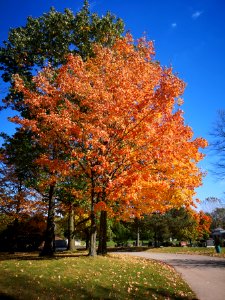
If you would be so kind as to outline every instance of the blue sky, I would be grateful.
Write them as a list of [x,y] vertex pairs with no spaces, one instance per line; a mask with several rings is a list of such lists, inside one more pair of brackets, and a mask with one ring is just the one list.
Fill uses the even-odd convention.
[[[225,0],[144,0],[140,1],[132,0],[113,0],[109,1],[99,0],[94,1],[90,1],[91,11],[96,12],[100,15],[105,14],[108,10],[123,19],[126,25],[126,30],[130,30],[136,39],[146,33],[149,40],[154,40],[156,52],[156,58],[162,65],[173,66],[174,72],[186,82],[187,86],[184,95],[185,103],[183,107],[186,124],[192,127],[195,137],[200,136],[210,141],[211,138],[209,134],[217,117],[217,111],[225,108]],[[37,17],[48,11],[52,5],[60,12],[69,7],[75,14],[82,6],[83,1],[73,0],[8,0],[0,2],[0,42],[7,39],[9,29],[26,24],[27,16]],[[203,181],[203,186],[197,190],[197,196],[202,200],[210,196],[224,198],[225,182],[217,179],[210,171],[213,167],[212,163],[216,158],[206,149],[206,157],[200,165],[208,174]],[[1,112],[0,117],[0,131],[13,132],[13,125],[6,121],[7,112]],[[0,81],[0,98],[4,96],[5,85]]]

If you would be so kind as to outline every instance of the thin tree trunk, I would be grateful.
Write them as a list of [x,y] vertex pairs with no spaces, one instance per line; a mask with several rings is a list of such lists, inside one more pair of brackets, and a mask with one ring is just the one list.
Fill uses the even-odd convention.
[[18,231],[19,221],[18,216],[20,212],[21,206],[20,195],[22,191],[22,184],[23,183],[19,182],[19,185],[17,193],[18,196],[16,206],[16,217],[14,221],[13,222],[12,226],[10,226],[10,247],[9,252],[10,254],[14,254],[17,251],[18,247]]
[[96,256],[96,237],[97,233],[96,218],[94,211],[92,211],[91,214],[91,222],[90,237],[89,254],[87,255],[92,256]]
[[11,254],[15,254],[16,250],[17,252],[18,247],[17,243],[18,237],[18,220],[17,216],[15,220],[14,220],[12,225],[10,227],[9,225],[10,231],[10,236],[9,234],[10,239],[9,246],[9,253]]
[[76,250],[75,247],[74,229],[74,211],[73,206],[74,205],[70,204],[69,212],[68,225],[68,245],[67,250],[74,251]]
[[136,246],[139,247],[140,245],[140,227],[138,218],[135,218],[136,232]]
[[96,238],[97,232],[96,217],[94,209],[95,201],[95,194],[94,190],[95,186],[93,174],[92,173],[91,182],[91,187],[92,185],[91,194],[91,220],[90,237],[89,254],[87,255],[92,256],[96,256]]
[[51,185],[49,189],[49,205],[48,210],[47,225],[47,229],[46,229],[44,245],[43,249],[40,254],[40,256],[51,256],[54,254],[55,250],[55,244],[54,246],[55,238],[54,218],[55,216],[55,205],[54,192],[55,186],[53,185]]
[[89,228],[86,228],[84,232],[85,232],[86,238],[86,248],[85,246],[86,250],[89,250],[90,244],[90,232]]
[[157,235],[155,231],[154,236],[154,247],[157,248],[158,246],[158,244]]

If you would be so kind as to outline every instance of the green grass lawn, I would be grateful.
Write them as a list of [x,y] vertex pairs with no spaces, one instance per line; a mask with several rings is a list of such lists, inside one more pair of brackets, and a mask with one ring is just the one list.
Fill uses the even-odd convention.
[[217,254],[214,247],[207,247],[209,248],[201,247],[163,247],[161,248],[162,247],[158,248],[148,249],[147,251],[151,252],[170,253],[179,253],[194,254],[198,254],[212,256],[221,257],[225,257],[225,249],[223,246],[222,251],[220,254]]
[[195,299],[195,296],[188,286],[174,270],[173,268],[161,263],[154,261],[113,254],[104,257],[100,256],[95,258],[89,257],[81,253],[73,254],[69,253],[59,254],[53,259],[38,258],[38,254],[23,254],[7,255],[0,252],[0,299],[34,300],[39,299],[41,300],[66,299],[123,299]]

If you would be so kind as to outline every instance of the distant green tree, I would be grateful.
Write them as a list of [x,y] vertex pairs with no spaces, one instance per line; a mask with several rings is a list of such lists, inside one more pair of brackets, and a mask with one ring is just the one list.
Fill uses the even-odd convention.
[[165,240],[167,240],[170,236],[170,234],[168,226],[167,221],[164,214],[159,213],[155,213],[148,217],[147,218],[146,226],[152,233],[152,234],[154,242],[154,246],[157,247]]
[[212,220],[211,228],[214,229],[220,227],[224,229],[225,229],[225,208],[216,208],[213,212],[209,214],[211,216]]
[[13,166],[15,175],[19,181],[28,186],[34,187],[39,173],[38,166],[34,163],[35,159],[39,156],[41,152],[41,148],[35,141],[32,137],[32,133],[29,131],[22,131],[18,128],[12,137],[4,133],[0,133],[0,137],[3,138],[3,142],[0,148],[0,155],[2,155],[2,162],[7,166]]
[[163,243],[170,243],[170,239],[175,239],[179,241],[186,240],[190,241],[190,244],[194,240],[198,239],[200,235],[199,228],[201,220],[199,220],[198,215],[194,216],[193,211],[189,211],[183,207],[179,209],[171,209],[164,213],[155,213],[149,216],[145,216],[144,219],[140,220],[140,232],[142,236],[149,240],[154,240],[154,245],[157,246]]
[[129,239],[131,235],[130,228],[129,229],[129,224],[124,223],[120,222],[115,222],[111,228],[114,235],[113,237],[113,241],[117,243],[118,247],[120,245],[124,245]]
[[181,208],[179,209],[172,209],[166,213],[166,218],[169,230],[172,238],[180,241],[184,239],[185,240],[190,239],[192,234],[193,228],[195,229],[197,225],[197,224],[191,214],[189,214],[187,210],[185,208]]
[[7,104],[15,106],[18,110],[22,110],[21,102],[17,105],[18,101],[21,101],[22,95],[16,93],[13,88],[13,75],[18,74],[26,80],[27,84],[33,86],[31,83],[32,76],[49,63],[56,68],[65,63],[66,57],[69,53],[80,54],[84,60],[93,54],[93,43],[100,43],[105,46],[111,46],[116,38],[120,37],[124,30],[124,25],[122,20],[117,18],[109,12],[104,16],[100,17],[94,13],[90,13],[88,1],[84,1],[84,6],[75,16],[70,9],[65,9],[64,13],[58,12],[53,8],[47,13],[38,18],[28,17],[26,25],[22,27],[19,27],[9,30],[8,41],[4,41],[4,45],[0,49],[0,70],[2,70],[2,77],[4,81],[11,83],[8,96],[4,100]]
[[7,217],[3,218],[12,220],[8,225],[11,229],[11,247],[12,253],[17,247],[16,243],[18,232],[18,224],[20,219],[23,218],[24,213],[30,212],[31,215],[38,211],[43,209],[39,206],[40,195],[36,192],[34,187],[38,179],[38,167],[34,163],[34,159],[39,151],[39,147],[29,138],[31,137],[29,132],[22,132],[18,129],[12,137],[2,133],[0,136],[4,138],[4,142],[0,148],[0,161],[1,165],[0,172],[0,212]]

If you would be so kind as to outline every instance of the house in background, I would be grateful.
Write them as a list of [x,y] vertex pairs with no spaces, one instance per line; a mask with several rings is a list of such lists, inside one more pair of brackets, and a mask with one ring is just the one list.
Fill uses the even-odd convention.
[[[63,251],[67,250],[68,245],[68,241],[67,239],[63,239],[59,237],[55,237],[55,247],[56,251]],[[82,245],[80,240],[75,240],[75,246],[79,246],[78,247]]]
[[222,228],[217,228],[213,230],[212,231],[212,235],[211,233],[212,237],[216,237],[217,236],[223,239],[225,239],[225,230]]

